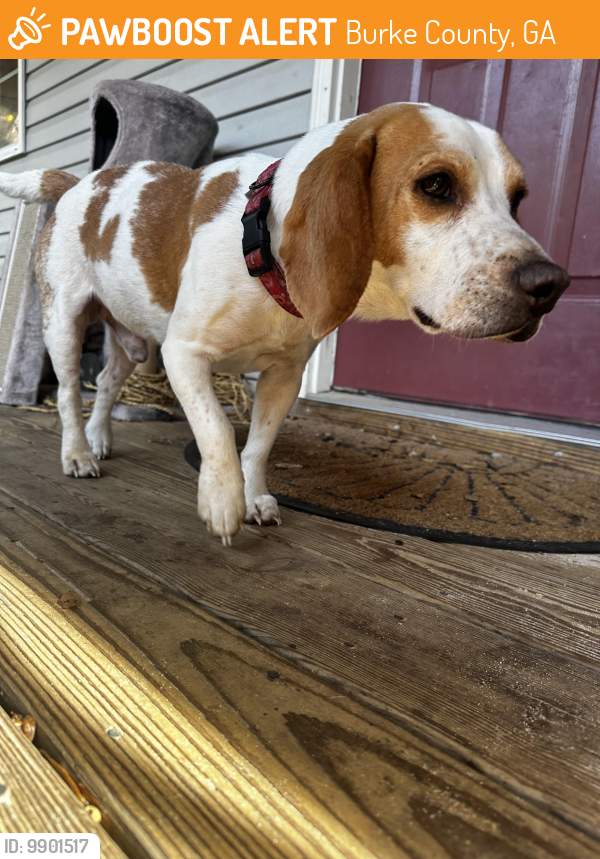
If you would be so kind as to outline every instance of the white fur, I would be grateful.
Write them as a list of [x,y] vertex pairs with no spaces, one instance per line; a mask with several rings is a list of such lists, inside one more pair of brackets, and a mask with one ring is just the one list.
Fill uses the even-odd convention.
[[[197,229],[182,274],[178,297],[172,315],[153,302],[140,266],[132,251],[132,226],[142,189],[154,180],[140,163],[129,170],[111,192],[101,227],[118,214],[120,221],[109,262],[91,263],[85,256],[79,233],[93,189],[93,173],[63,196],[56,208],[56,221],[47,258],[47,274],[56,296],[45,312],[45,338],[60,382],[59,407],[63,425],[63,469],[74,476],[99,476],[98,460],[111,453],[110,410],[121,385],[135,366],[109,328],[110,359],[99,380],[99,394],[85,435],[80,405],[78,344],[85,324],[83,309],[93,296],[99,298],[117,320],[139,337],[160,342],[169,378],[189,420],[202,455],[197,511],[210,530],[228,543],[244,521],[280,522],[277,505],[266,486],[266,462],[280,425],[298,394],[304,366],[316,345],[307,323],[283,311],[258,280],[248,276],[241,249],[241,217],[246,203],[245,190],[274,159],[257,153],[212,164],[203,171],[202,187],[221,172],[238,170],[239,186],[217,217]],[[415,305],[437,320],[445,330],[461,333],[473,326],[476,312],[465,298],[464,278],[498,248],[539,248],[510,217],[503,182],[502,157],[495,133],[435,108],[422,106],[442,140],[468,153],[479,167],[476,202],[453,226],[413,222],[407,234],[405,265],[385,268],[377,261],[355,314],[369,319],[415,319]],[[284,158],[275,177],[269,221],[274,253],[278,256],[285,216],[292,207],[299,177],[315,155],[333,144],[350,119],[309,132]],[[260,371],[251,430],[240,463],[230,425],[215,396],[211,379],[212,371],[241,372]],[[1,192],[39,201],[42,170],[19,174],[0,174]]]
[[40,186],[44,170],[38,169],[18,174],[4,173],[0,173],[0,191],[10,197],[22,198],[27,202],[35,202],[39,203],[52,202],[51,198],[43,193]]

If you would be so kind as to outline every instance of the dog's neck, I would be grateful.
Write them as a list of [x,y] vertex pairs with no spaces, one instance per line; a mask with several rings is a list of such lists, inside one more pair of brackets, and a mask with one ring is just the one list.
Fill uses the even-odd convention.
[[411,319],[406,299],[397,289],[397,272],[383,266],[379,262],[374,261],[367,286],[350,318],[356,318],[366,321],[402,320]]

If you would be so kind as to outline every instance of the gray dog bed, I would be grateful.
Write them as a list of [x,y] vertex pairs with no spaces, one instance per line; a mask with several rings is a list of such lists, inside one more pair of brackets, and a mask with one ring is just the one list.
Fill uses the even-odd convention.
[[211,162],[213,154],[213,144],[218,131],[218,122],[209,110],[190,96],[158,85],[128,80],[101,81],[95,88],[90,99],[92,118],[92,150],[90,160],[90,170],[125,165],[142,160],[168,161],[196,168]]

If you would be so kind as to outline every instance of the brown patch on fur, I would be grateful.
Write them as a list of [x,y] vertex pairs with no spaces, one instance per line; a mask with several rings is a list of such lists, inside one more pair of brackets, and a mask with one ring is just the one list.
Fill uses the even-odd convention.
[[[428,118],[426,110],[412,105],[392,105],[393,110],[379,129],[377,136],[377,155],[371,177],[371,194],[373,227],[376,240],[375,259],[385,267],[403,264],[405,257],[405,240],[410,223],[431,224],[450,223],[456,219],[471,201],[475,193],[477,168],[471,156],[449,144],[436,129],[435,123]],[[447,173],[452,179],[454,202],[442,202],[427,196],[419,188],[421,180],[436,173]]]
[[77,184],[81,179],[65,171],[53,169],[50,169],[43,172],[40,184],[40,193],[49,201],[58,202],[63,195]]
[[141,190],[138,208],[138,212],[132,221],[133,243],[132,252],[139,262],[153,301],[170,313],[174,308],[181,280],[181,273],[189,253],[192,237],[198,227],[214,219],[238,186],[238,172],[226,172],[212,178],[198,196],[202,171],[167,163],[154,163],[145,168],[154,179]]
[[[375,258],[387,267],[402,260],[402,233],[416,209],[417,203],[398,198],[400,185],[406,186],[407,173],[441,155],[434,128],[422,108],[412,105],[388,105],[356,119],[341,132],[332,146],[318,154],[301,174],[292,206],[285,219],[283,239],[280,251],[292,299],[310,325],[314,338],[321,338],[341,324],[354,310],[367,284]],[[440,214],[425,204],[422,218],[439,218]],[[406,188],[406,194],[415,197],[412,185]]]
[[424,110],[408,105],[400,105],[387,116],[377,132],[377,155],[371,179],[372,220],[376,243],[374,258],[385,267],[402,264],[405,256],[404,239],[411,222],[436,223],[453,215],[452,207],[441,206],[416,192],[416,185],[419,179],[438,172],[448,172],[456,179],[466,179],[468,174],[463,153],[452,150],[444,143]]
[[37,287],[39,292],[44,316],[46,315],[52,304],[54,297],[54,292],[51,287],[47,274],[48,255],[54,227],[56,223],[56,216],[54,212],[41,231],[36,252],[35,269]]
[[94,177],[93,182],[94,193],[91,198],[86,211],[83,223],[80,227],[80,236],[86,255],[91,262],[105,261],[109,262],[120,219],[118,214],[109,220],[102,231],[100,229],[103,213],[109,201],[111,192],[115,185],[127,172],[129,168],[125,166],[100,170]]
[[192,209],[192,234],[201,226],[211,221],[221,212],[229,198],[233,195],[239,184],[239,176],[238,171],[228,171],[212,178],[206,185],[201,194],[194,202]]

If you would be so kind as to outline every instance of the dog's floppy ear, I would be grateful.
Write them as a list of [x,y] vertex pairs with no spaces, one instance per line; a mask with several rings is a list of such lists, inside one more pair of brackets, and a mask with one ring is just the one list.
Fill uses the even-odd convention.
[[286,274],[289,293],[295,305],[311,327],[312,336],[318,340],[335,329],[353,312],[368,282],[373,261],[374,245],[370,204],[370,176],[376,149],[376,137],[373,131],[357,134],[346,128],[331,146],[318,154],[308,165],[300,176],[292,205],[285,219],[280,254]]

